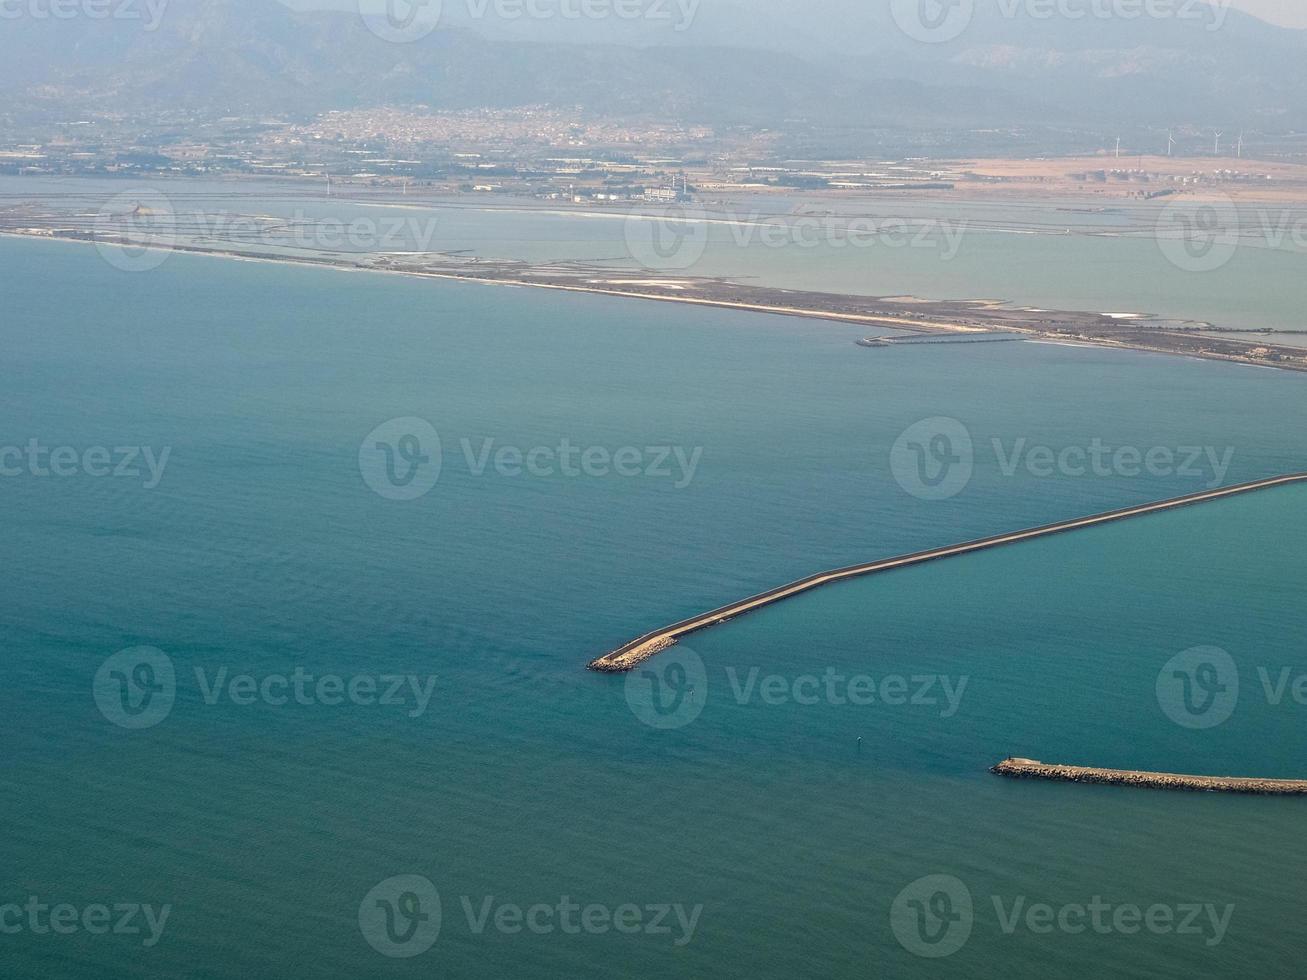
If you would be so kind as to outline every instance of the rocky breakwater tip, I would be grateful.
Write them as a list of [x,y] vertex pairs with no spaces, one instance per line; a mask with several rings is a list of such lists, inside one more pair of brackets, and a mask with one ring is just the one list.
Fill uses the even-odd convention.
[[587,666],[590,670],[607,673],[622,673],[631,671],[645,661],[677,644],[676,637],[669,635],[661,635],[628,645],[594,660]]

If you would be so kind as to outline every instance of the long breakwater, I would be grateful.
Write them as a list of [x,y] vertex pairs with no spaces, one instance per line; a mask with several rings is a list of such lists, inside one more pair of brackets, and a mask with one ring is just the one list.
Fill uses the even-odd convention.
[[896,557],[819,573],[645,634],[590,662],[590,670],[614,673],[626,672],[678,643],[683,637],[826,585],[1059,534],[1117,521],[1121,521],[1295,483],[1307,482],[1307,473],[1299,473],[1191,494],[1167,500],[1123,509]]
[[1083,767],[1048,764],[1028,759],[1010,758],[994,766],[990,771],[997,775],[1018,779],[1030,779],[1175,791],[1212,792],[1254,795],[1307,795],[1307,780],[1293,780],[1216,776],[1205,776]]

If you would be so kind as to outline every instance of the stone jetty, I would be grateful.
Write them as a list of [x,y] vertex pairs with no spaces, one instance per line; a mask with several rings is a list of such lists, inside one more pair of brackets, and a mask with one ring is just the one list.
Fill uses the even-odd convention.
[[617,673],[631,671],[644,661],[674,646],[682,637],[823,586],[834,583],[995,548],[1052,535],[1190,506],[1294,483],[1307,482],[1307,473],[1299,473],[1206,491],[1175,498],[916,553],[819,573],[645,634],[590,662],[588,668],[600,672]]
[[1307,780],[1289,780],[1219,776],[1207,776],[1058,765],[1022,758],[1009,758],[991,768],[990,772],[1004,777],[1176,791],[1210,792],[1257,795],[1307,795]]

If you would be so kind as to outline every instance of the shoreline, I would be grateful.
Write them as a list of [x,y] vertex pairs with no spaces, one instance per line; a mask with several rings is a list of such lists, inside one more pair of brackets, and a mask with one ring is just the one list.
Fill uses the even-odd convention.
[[674,646],[686,636],[827,585],[1068,532],[1149,515],[1282,486],[1307,482],[1307,471],[1191,494],[1175,498],[924,551],[819,573],[644,634],[591,661],[586,668],[601,673],[625,673]]
[[[73,232],[62,234],[9,229],[0,230],[2,237],[77,243],[103,248],[129,248],[348,271],[381,273],[510,287],[527,287],[813,319],[846,324],[890,328],[922,334],[953,334],[1016,333],[1029,340],[1114,350],[1128,350],[1307,372],[1307,349],[1200,336],[1191,331],[1168,331],[1155,325],[1156,319],[1144,313],[1128,319],[1095,312],[1020,309],[993,300],[937,301],[912,298],[861,296],[741,284],[729,280],[619,272],[606,268],[567,263],[540,266],[513,260],[463,259],[433,252],[425,266],[363,252],[358,258],[268,255],[189,245],[143,245]],[[620,277],[620,281],[606,286],[605,277]]]
[[[508,287],[528,287],[636,299],[641,299],[835,321],[852,324],[883,325],[924,333],[982,333],[984,328],[951,323],[936,323],[876,314],[861,314],[802,307],[796,307],[671,294],[659,295],[636,291],[603,288],[596,284],[578,284],[485,276],[447,270],[432,270],[357,263],[339,259],[255,254],[185,245],[158,246],[55,235],[32,234],[0,229],[0,237],[88,245],[97,247],[124,248],[196,255],[240,261],[333,269],[341,271],[397,275]],[[669,277],[647,280],[650,286],[666,283]],[[781,289],[775,291],[803,295],[803,291]],[[479,260],[488,266],[500,260]],[[993,301],[973,301],[988,304]]]
[[1206,792],[1249,795],[1307,795],[1307,780],[1293,780],[1252,777],[1205,776],[1155,772],[1123,770],[1048,764],[1035,760],[1020,758],[1009,758],[992,767],[990,773],[1012,779],[1029,779],[1045,781],[1171,791]]

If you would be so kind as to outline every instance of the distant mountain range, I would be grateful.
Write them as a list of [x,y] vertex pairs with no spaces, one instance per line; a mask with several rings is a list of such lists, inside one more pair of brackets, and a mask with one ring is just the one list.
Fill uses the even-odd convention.
[[[1196,12],[1192,18],[1038,18],[1024,12],[1027,0],[975,0],[975,13],[959,36],[942,44],[914,40],[897,25],[885,0],[701,0],[687,29],[677,31],[673,21],[587,19],[503,20],[476,0],[444,0],[440,28],[414,44],[387,43],[370,32],[356,9],[320,9],[340,0],[297,0],[298,11],[275,0],[171,0],[156,31],[146,32],[139,21],[17,18],[0,21],[0,96],[12,111],[138,113],[163,108],[227,115],[305,115],[328,109],[387,104],[425,104],[439,108],[504,107],[527,104],[577,106],[596,114],[652,116],[696,122],[794,128],[1062,126],[1087,128],[1192,126],[1273,131],[1307,128],[1307,32],[1277,28],[1235,11],[1216,12],[1179,0],[1169,9]],[[676,19],[677,0],[666,0]]]

